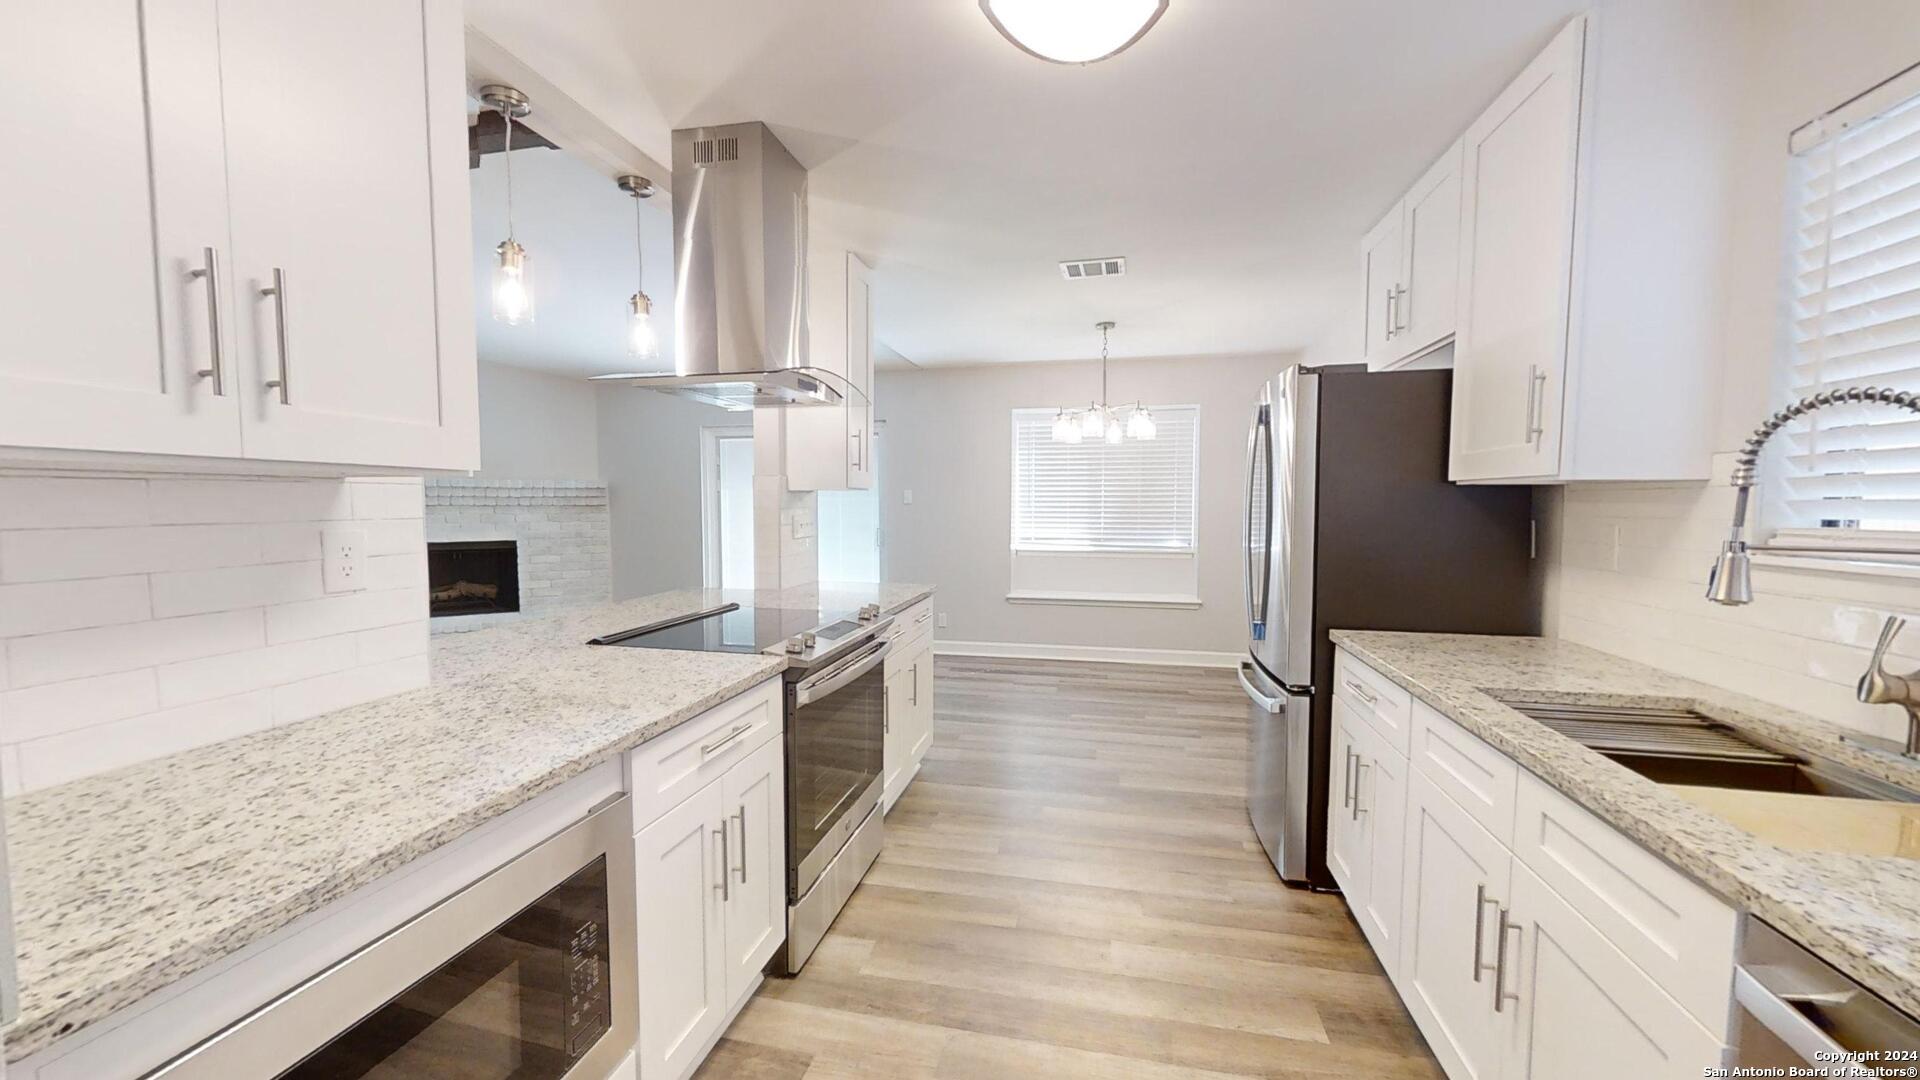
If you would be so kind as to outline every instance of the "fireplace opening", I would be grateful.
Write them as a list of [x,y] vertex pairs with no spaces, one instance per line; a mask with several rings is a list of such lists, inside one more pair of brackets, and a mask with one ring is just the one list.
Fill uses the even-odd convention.
[[430,595],[430,616],[436,617],[520,611],[516,541],[511,540],[462,542],[433,542],[428,544]]

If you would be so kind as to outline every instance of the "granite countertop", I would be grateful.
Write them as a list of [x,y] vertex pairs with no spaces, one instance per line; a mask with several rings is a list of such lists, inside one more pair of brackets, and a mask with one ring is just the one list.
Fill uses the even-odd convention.
[[5,1033],[5,1059],[18,1060],[190,974],[784,670],[783,656],[589,647],[588,637],[733,601],[849,612],[870,601],[897,612],[933,592],[929,586],[830,586],[759,594],[690,589],[435,638],[431,687],[9,799],[5,806],[21,997],[20,1017]]
[[1920,792],[1920,764],[1843,741],[1841,728],[1814,718],[1569,642],[1550,639],[1334,630],[1334,641],[1401,686],[1729,901],[1768,922],[1907,1012],[1920,1015],[1920,861],[1896,857],[1789,850],[1765,842],[1678,795],[1504,705],[1494,697],[1689,707],[1766,741],[1836,761],[1899,786]]

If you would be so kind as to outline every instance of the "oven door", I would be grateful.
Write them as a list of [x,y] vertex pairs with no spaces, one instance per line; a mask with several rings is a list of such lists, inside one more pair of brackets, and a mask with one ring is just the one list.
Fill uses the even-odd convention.
[[890,640],[876,640],[859,648],[852,656],[789,686],[789,721],[787,727],[788,850],[791,873],[789,900],[795,902],[809,890],[877,801],[882,774],[885,727],[884,660],[892,648]]
[[603,1080],[634,1045],[637,1014],[634,875],[629,797],[622,795],[604,802],[593,814],[300,985],[151,1074],[168,1079],[267,1077],[289,1080],[404,1077],[473,1080]]

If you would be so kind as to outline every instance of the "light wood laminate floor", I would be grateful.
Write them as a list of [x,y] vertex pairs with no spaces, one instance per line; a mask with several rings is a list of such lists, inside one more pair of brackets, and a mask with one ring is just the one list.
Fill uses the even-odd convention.
[[937,659],[935,741],[920,775],[889,816],[885,850],[799,978],[767,980],[696,1076],[708,1080],[1078,1077],[1127,1080],[1221,1077],[1437,1077],[1441,1075],[1339,898],[1285,888],[1257,846],[1245,814],[1246,715],[1243,696],[1230,671],[946,657]]

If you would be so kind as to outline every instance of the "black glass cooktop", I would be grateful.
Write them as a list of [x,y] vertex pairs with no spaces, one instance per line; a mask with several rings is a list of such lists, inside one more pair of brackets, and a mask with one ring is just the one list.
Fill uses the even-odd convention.
[[834,617],[815,609],[758,608],[731,604],[724,607],[668,622],[635,628],[592,639],[588,644],[692,651],[761,652],[779,646],[788,639],[806,631],[816,631],[822,639],[836,638],[860,625],[844,618],[825,628],[820,624]]

